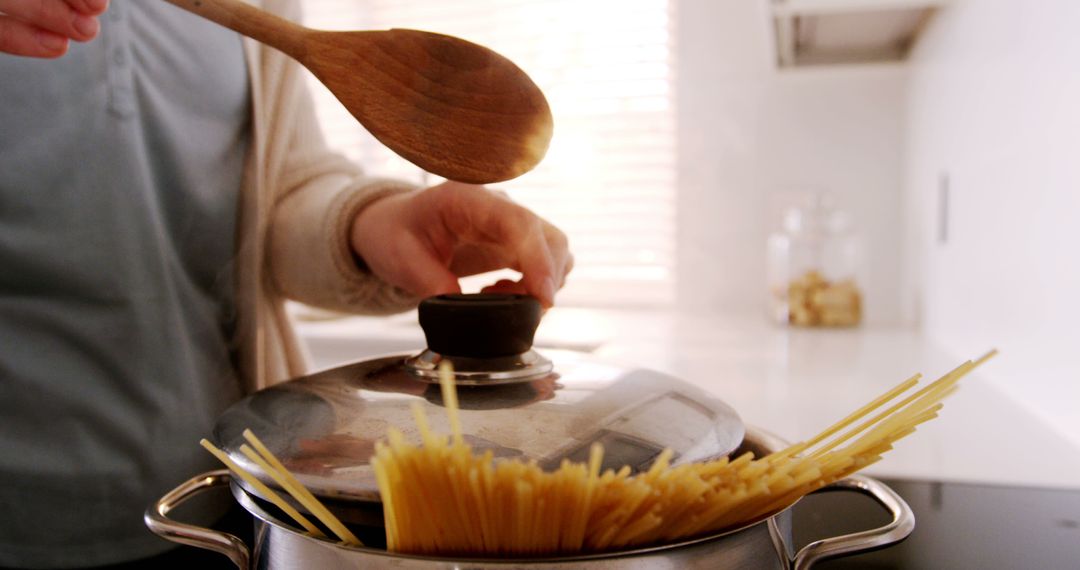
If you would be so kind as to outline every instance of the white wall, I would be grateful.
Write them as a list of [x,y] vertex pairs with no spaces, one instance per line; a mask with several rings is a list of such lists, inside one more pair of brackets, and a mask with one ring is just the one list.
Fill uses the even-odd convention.
[[866,294],[869,323],[893,323],[901,320],[900,206],[906,70],[900,66],[861,66],[776,72],[767,2],[742,0],[681,0],[676,3],[679,181],[678,304],[685,309],[722,313],[749,312],[764,314],[765,284],[765,240],[770,228],[770,206],[776,195],[801,185],[826,189],[836,194],[854,215],[868,247]]
[[[958,355],[970,356],[993,345],[1002,349],[1002,356],[985,371],[1008,392],[1080,443],[1080,366],[1075,355],[1080,345],[1080,75],[1080,3],[1073,0],[972,0],[952,4],[930,25],[914,54],[910,77],[909,142],[905,197],[908,207],[907,269],[911,279],[906,305],[923,320],[926,331]],[[949,178],[948,237],[939,243],[938,181],[944,173]]]

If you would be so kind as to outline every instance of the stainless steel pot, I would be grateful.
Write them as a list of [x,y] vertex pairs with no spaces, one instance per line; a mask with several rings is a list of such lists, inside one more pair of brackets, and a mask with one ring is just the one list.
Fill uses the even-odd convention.
[[[601,443],[605,450],[602,468],[646,470],[665,448],[673,452],[673,463],[704,461],[743,450],[760,457],[784,447],[783,442],[760,431],[747,430],[735,410],[714,395],[681,380],[648,369],[630,369],[581,354],[553,351],[541,356],[530,348],[541,310],[534,298],[505,295],[450,295],[424,300],[418,313],[429,345],[423,352],[372,359],[302,377],[255,393],[233,406],[220,417],[211,437],[235,462],[271,487],[278,485],[240,451],[244,430],[251,427],[303,484],[370,546],[385,540],[381,499],[370,462],[374,445],[392,425],[416,441],[410,409],[418,403],[437,431],[448,432],[435,370],[440,362],[451,360],[459,390],[460,419],[465,439],[474,449],[554,467],[564,460],[584,461],[593,443]],[[607,554],[530,560],[455,560],[399,555],[375,548],[350,548],[308,536],[278,519],[260,491],[219,471],[200,475],[169,493],[147,511],[147,527],[167,539],[221,552],[241,567],[265,569],[382,567],[413,568],[745,568],[764,569],[805,568],[822,557],[878,547],[903,539],[913,528],[913,514],[891,490],[868,478],[854,478],[832,485],[833,489],[852,489],[869,494],[893,514],[893,523],[883,528],[811,544],[796,554],[791,551],[790,514],[786,511],[736,530],[680,543]],[[166,513],[195,493],[229,483],[236,500],[253,515],[257,538],[251,548],[230,535],[169,520]]]
[[[845,490],[856,491],[870,496],[891,514],[892,522],[879,528],[817,541],[793,552],[790,509],[739,529],[677,543],[618,552],[564,557],[508,560],[438,558],[397,554],[380,549],[347,547],[327,540],[314,538],[279,520],[265,509],[260,501],[234,482],[226,469],[202,474],[184,483],[160,499],[146,514],[146,524],[155,533],[171,541],[219,552],[227,556],[241,569],[286,570],[301,568],[335,569],[358,568],[393,568],[422,570],[505,569],[509,568],[552,569],[708,569],[803,570],[823,559],[856,553],[890,545],[906,538],[914,528],[914,515],[904,500],[882,483],[866,476],[853,476],[830,485],[818,492]],[[254,517],[255,539],[251,548],[232,534],[185,524],[168,518],[168,513],[195,495],[222,485],[230,485],[237,500]],[[765,452],[780,448],[783,442],[762,432],[747,429],[747,446]]]

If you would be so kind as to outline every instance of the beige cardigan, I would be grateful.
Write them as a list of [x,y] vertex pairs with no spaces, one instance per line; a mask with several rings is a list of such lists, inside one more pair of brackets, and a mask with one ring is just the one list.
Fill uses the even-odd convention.
[[[306,372],[306,354],[283,307],[287,298],[334,310],[356,313],[387,314],[414,307],[418,299],[389,285],[362,269],[351,253],[348,239],[350,222],[366,204],[389,193],[411,189],[407,184],[365,177],[357,165],[328,150],[319,129],[302,67],[281,53],[245,37],[244,42],[252,92],[253,138],[243,177],[236,263],[239,322],[236,342],[240,355],[240,371],[246,391],[252,391]],[[299,7],[294,0],[268,0],[254,3],[291,21],[299,21]]]

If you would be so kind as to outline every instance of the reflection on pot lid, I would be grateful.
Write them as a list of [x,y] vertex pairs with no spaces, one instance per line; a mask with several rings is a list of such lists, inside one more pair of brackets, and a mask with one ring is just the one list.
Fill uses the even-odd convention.
[[[673,450],[675,463],[700,461],[728,454],[741,444],[745,429],[735,410],[697,387],[670,376],[646,369],[629,369],[574,352],[552,351],[544,353],[553,361],[553,372],[520,376],[516,382],[497,381],[458,386],[464,439],[478,451],[491,450],[495,456],[535,460],[541,467],[553,469],[564,459],[583,462],[593,441],[605,445],[604,468],[628,465],[635,470],[646,469],[665,447]],[[438,385],[407,364],[413,353],[359,362],[289,381],[253,394],[227,410],[219,420],[212,438],[232,459],[276,489],[276,485],[240,452],[243,430],[250,427],[311,492],[327,499],[376,503],[379,499],[374,473],[369,464],[375,445],[392,425],[402,431],[410,441],[420,442],[409,404],[420,402],[434,431],[445,433],[450,431]],[[426,325],[430,353],[436,346]],[[461,358],[477,359],[476,353]]]

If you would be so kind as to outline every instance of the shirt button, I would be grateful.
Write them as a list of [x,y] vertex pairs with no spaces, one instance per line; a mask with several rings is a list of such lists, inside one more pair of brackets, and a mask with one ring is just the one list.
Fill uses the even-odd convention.
[[118,48],[113,51],[113,61],[115,65],[120,66],[124,66],[126,63],[126,58],[125,54],[123,50]]

